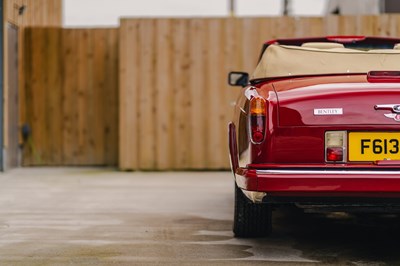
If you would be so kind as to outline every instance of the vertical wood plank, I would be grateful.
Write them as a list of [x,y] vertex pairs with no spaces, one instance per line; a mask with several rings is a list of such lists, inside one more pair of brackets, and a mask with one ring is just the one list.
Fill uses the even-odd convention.
[[48,0],[41,0],[40,15],[40,25],[45,25],[45,24],[48,20],[48,14],[47,16],[49,5]]
[[[218,72],[220,77],[216,78],[218,83],[217,85],[219,97],[218,108],[218,123],[217,127],[219,131],[218,136],[218,140],[220,144],[220,148],[219,153],[218,162],[215,166],[216,169],[227,169],[229,166],[229,157],[227,154],[228,149],[227,132],[227,126],[231,119],[232,115],[232,110],[231,103],[236,97],[236,90],[232,91],[232,87],[228,87],[227,78],[228,72],[226,71],[225,62],[227,59],[226,49],[227,41],[224,37],[227,29],[227,21],[224,19],[219,19],[219,45],[220,49],[219,56],[219,67]],[[261,36],[258,38],[266,38]]]
[[107,47],[105,61],[105,89],[102,96],[103,100],[103,105],[102,105],[104,117],[104,123],[103,127],[104,133],[104,157],[106,165],[113,166],[118,164],[118,125],[118,108],[119,104],[118,97],[118,91],[119,87],[118,82],[118,41],[119,33],[118,29],[107,30]]
[[332,35],[330,36],[340,35],[339,32],[339,17],[337,16],[332,16],[332,15],[324,18],[324,30],[327,36]]
[[188,94],[191,99],[190,120],[190,139],[191,143],[190,158],[190,168],[195,169],[201,169],[205,168],[206,162],[206,152],[207,146],[205,135],[205,119],[207,119],[206,98],[207,90],[205,81],[208,79],[206,71],[204,73],[207,60],[207,55],[208,51],[204,42],[207,42],[208,35],[207,34],[207,26],[204,20],[198,19],[194,19],[190,21],[190,56],[191,60],[190,75],[190,88]]
[[374,16],[355,16],[357,17],[352,17],[353,20],[354,18],[356,22],[355,25],[356,29],[355,32],[357,35],[374,36],[375,32],[375,21]]
[[94,71],[94,30],[84,29],[87,34],[87,38],[85,60],[86,70],[84,79],[85,87],[80,88],[82,92],[84,92],[85,97],[82,97],[82,100],[85,105],[85,110],[84,114],[86,123],[82,128],[82,133],[84,131],[85,147],[82,153],[86,159],[84,160],[90,163],[88,165],[96,165],[96,145],[97,127],[96,119],[97,99],[96,90],[95,86],[96,78]]
[[90,102],[85,101],[89,96],[88,77],[89,79],[88,66],[89,62],[87,61],[88,57],[87,56],[89,52],[89,33],[87,29],[82,29],[84,30],[79,31],[78,36],[79,45],[78,52],[78,64],[77,68],[78,82],[78,86],[77,97],[76,102],[78,110],[77,124],[78,128],[76,139],[78,147],[77,157],[78,163],[86,161],[90,161],[90,150],[89,146],[90,144],[87,136],[89,127],[87,125],[89,121],[86,120],[88,116],[87,112],[90,107]]
[[15,21],[16,25],[20,26],[23,25],[23,20],[24,16],[23,15],[19,15],[18,12],[18,8],[16,7],[22,7],[24,4],[24,0],[14,0],[14,5],[13,3],[14,7],[15,11],[14,11],[17,16],[16,15]]
[[[57,0],[58,1],[53,1],[53,7],[50,11],[50,16],[49,25],[54,26],[61,26],[62,24],[62,19],[63,9],[62,5],[63,1]],[[51,1],[53,0],[48,0]]]
[[32,65],[31,80],[32,83],[30,95],[32,96],[32,118],[29,122],[32,132],[32,138],[31,147],[33,156],[32,160],[34,164],[42,164],[46,159],[46,153],[47,143],[45,137],[45,116],[46,112],[45,105],[46,101],[44,83],[45,85],[45,75],[42,75],[43,71],[47,67],[43,58],[46,49],[45,44],[45,30],[42,28],[37,28],[31,35],[32,51],[32,62],[37,65],[41,65],[43,67],[39,68]]
[[296,35],[296,31],[295,27],[298,20],[298,19],[294,17],[284,16],[286,17],[282,17],[274,19],[274,23],[278,38],[292,38]]
[[[242,34],[241,28],[239,24],[240,19],[229,18],[226,22],[225,32],[224,36],[225,44],[224,51],[225,55],[225,59],[224,63],[225,67],[225,72],[244,70],[243,67],[241,54],[242,50],[241,34]],[[261,47],[258,48],[261,49]]]
[[78,57],[76,55],[78,51],[78,34],[77,30],[69,29],[64,29],[62,35],[63,42],[62,61],[64,64],[62,76],[63,83],[62,87],[63,113],[63,161],[64,165],[76,165],[78,153],[76,142],[77,132],[76,122],[78,121],[77,100],[77,81],[76,69],[78,65]]
[[112,112],[112,110],[106,110],[110,107],[104,105],[103,101],[106,91],[106,78],[107,80],[106,66],[107,58],[106,60],[107,46],[107,37],[105,29],[97,29],[92,31],[93,35],[92,54],[93,52],[93,82],[92,86],[93,90],[92,94],[93,106],[92,118],[88,121],[91,121],[93,129],[92,137],[93,147],[93,164],[105,163],[105,129],[104,122],[106,121],[105,112]]
[[357,17],[353,16],[340,16],[339,19],[339,34],[342,35],[355,35],[360,34],[360,31],[358,31],[357,22]]
[[242,21],[242,35],[241,39],[237,39],[242,42],[242,49],[241,53],[242,57],[243,70],[250,73],[254,69],[258,59],[260,49],[253,49],[257,42],[259,48],[258,38],[259,34],[259,28],[254,19],[248,18],[243,18]]
[[53,23],[53,18],[56,11],[55,9],[56,1],[50,1],[46,0],[46,10],[44,18],[44,20],[48,27],[49,26],[56,26]]
[[155,19],[143,19],[140,24],[139,33],[139,45],[140,53],[139,51],[140,76],[141,84],[138,88],[139,100],[139,122],[138,126],[139,142],[139,151],[141,156],[139,158],[139,169],[148,170],[154,170],[155,168],[155,121],[155,91],[154,87],[155,83],[154,77],[155,69],[155,29]]
[[[262,45],[268,40],[275,39],[273,27],[271,22],[271,18],[259,18],[257,24],[258,22],[259,32],[257,41],[258,45],[258,53],[260,53]],[[258,60],[258,55],[257,58]]]
[[41,14],[40,10],[41,0],[36,0],[34,1],[30,0],[30,10],[31,8],[30,16],[31,14],[30,19],[31,19],[29,23],[30,25],[35,26],[39,26],[40,24],[40,14]]
[[210,19],[208,23],[209,38],[208,39],[207,47],[213,47],[209,50],[207,64],[207,81],[204,90],[208,90],[207,99],[205,100],[209,103],[209,107],[205,111],[203,115],[207,116],[207,124],[205,125],[207,132],[207,142],[205,145],[210,148],[206,150],[207,152],[208,164],[205,166],[209,169],[218,169],[223,164],[224,158],[223,152],[224,142],[221,142],[220,135],[224,134],[226,130],[220,131],[220,124],[226,122],[220,117],[223,117],[220,106],[221,102],[223,88],[221,85],[222,76],[227,75],[222,71],[223,55],[224,46],[223,48],[221,39],[223,27],[220,19]]
[[5,17],[5,21],[8,20],[8,21],[12,21],[13,17],[11,6],[13,5],[13,1],[4,1],[3,4],[4,11]]
[[45,73],[46,81],[44,94],[46,95],[46,102],[44,103],[46,107],[45,119],[46,127],[47,142],[46,155],[47,160],[50,165],[60,165],[62,162],[63,144],[62,137],[63,139],[62,121],[62,102],[61,97],[62,93],[61,76],[61,29],[55,28],[45,28],[46,39],[46,49],[43,58],[46,62],[47,68],[42,70]]
[[158,170],[167,170],[172,168],[172,160],[173,156],[172,149],[174,145],[174,141],[173,137],[174,131],[172,124],[173,119],[172,114],[172,110],[174,105],[174,101],[171,76],[172,72],[171,66],[172,62],[171,54],[172,50],[171,35],[171,19],[158,19],[155,24],[156,36],[155,44],[156,42],[156,54],[155,58],[156,62],[155,79],[155,110],[156,114],[155,125],[156,128],[155,133],[156,140],[155,138],[156,163],[155,168]]
[[304,18],[298,19],[300,18],[295,18],[295,37],[296,37],[300,38],[305,36],[310,37],[315,37],[322,36],[323,34],[323,27],[322,18]]
[[15,24],[18,23],[18,7],[19,3],[18,0],[9,0],[7,4],[8,4],[7,7],[8,18],[10,22]]
[[190,152],[191,148],[190,121],[191,97],[190,98],[189,71],[191,67],[189,49],[189,20],[185,19],[178,19],[173,21],[173,69],[172,78],[174,82],[173,94],[175,99],[175,103],[173,106],[174,120],[173,118],[174,136],[174,140],[173,169],[190,169]]
[[[238,27],[239,19],[234,20],[228,20],[225,28],[224,41],[225,45],[224,46],[225,54],[224,67],[226,75],[231,71],[245,71],[242,59],[242,56],[237,56],[243,54],[242,37],[242,31],[238,31],[238,29],[242,29],[242,27]],[[236,102],[236,99],[241,88],[231,87],[225,84],[224,90],[223,107],[223,111],[226,117],[226,121],[230,121],[233,117],[234,106]],[[254,49],[261,51],[261,44],[258,45],[254,44]],[[271,19],[271,28],[275,27],[274,21],[276,20]],[[227,131],[227,123],[223,126],[225,126],[226,133]],[[224,141],[227,142],[226,140],[227,132]],[[229,162],[225,165],[229,167]],[[227,152],[228,148],[224,151]],[[224,164],[221,168],[225,166]]]
[[34,10],[34,6],[32,2],[32,0],[25,0],[26,2],[26,10],[24,15],[25,17],[25,26],[34,26],[33,20]]
[[138,161],[139,149],[139,117],[138,119],[139,103],[138,94],[140,77],[139,68],[139,21],[137,20],[132,21],[122,20],[121,23],[120,35],[119,56],[120,60],[119,67],[120,86],[119,97],[120,108],[119,119],[119,165],[122,170],[131,170],[138,169],[139,165]]
[[396,16],[394,15],[384,15],[384,19],[385,21],[383,25],[381,26],[383,31],[385,31],[384,36],[393,37],[397,36],[396,35],[397,28],[398,26],[396,22]]

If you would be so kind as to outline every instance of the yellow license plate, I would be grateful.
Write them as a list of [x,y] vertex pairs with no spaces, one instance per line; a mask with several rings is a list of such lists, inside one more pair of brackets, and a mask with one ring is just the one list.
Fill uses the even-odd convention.
[[389,160],[400,160],[400,133],[386,132],[350,132],[348,136],[349,142],[349,161],[366,161]]

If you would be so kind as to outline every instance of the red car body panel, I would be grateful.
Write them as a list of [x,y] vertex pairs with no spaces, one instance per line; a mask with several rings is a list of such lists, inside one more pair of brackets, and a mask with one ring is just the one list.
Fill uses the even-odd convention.
[[[388,110],[375,110],[374,106],[380,104],[400,104],[400,84],[398,79],[387,79],[382,82],[367,77],[367,72],[358,74],[320,75],[258,80],[242,90],[236,104],[234,119],[229,127],[229,140],[231,163],[237,184],[242,190],[264,192],[271,196],[320,197],[381,197],[400,198],[400,161],[345,162],[335,163],[325,162],[325,131],[365,132],[400,132],[400,122],[385,116]],[[246,109],[248,105],[249,94],[258,94],[268,101],[267,112],[268,118],[265,141],[256,145],[249,140]],[[400,39],[374,38],[355,36],[347,37],[334,36],[323,38],[316,38],[316,41],[342,40],[344,44],[352,38],[361,41],[369,39],[372,43],[400,43]],[[312,111],[318,108],[342,108],[344,113],[339,116],[315,116]],[[302,44],[311,38],[290,40],[274,40],[266,43]]]

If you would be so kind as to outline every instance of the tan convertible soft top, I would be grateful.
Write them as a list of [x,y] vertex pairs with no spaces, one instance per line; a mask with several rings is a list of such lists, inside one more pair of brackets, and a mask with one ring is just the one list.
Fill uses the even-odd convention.
[[366,73],[373,70],[400,70],[400,50],[394,49],[387,49],[363,51],[345,48],[340,48],[322,49],[294,46],[270,45],[265,51],[252,76],[253,79],[271,77],[275,77],[295,75],[320,74],[337,73]]

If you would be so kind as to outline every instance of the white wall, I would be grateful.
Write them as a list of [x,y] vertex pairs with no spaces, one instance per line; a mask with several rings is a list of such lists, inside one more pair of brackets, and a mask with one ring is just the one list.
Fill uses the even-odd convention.
[[[224,17],[229,15],[229,0],[63,0],[64,10],[63,24],[67,27],[80,27],[118,26],[120,17]],[[297,16],[320,16],[324,14],[327,6],[327,1],[339,2],[343,5],[351,6],[353,8],[351,12],[360,12],[361,10],[368,10],[374,7],[379,0],[291,0],[290,14]],[[236,16],[277,16],[282,14],[283,0],[234,0],[236,3]],[[348,8],[343,6],[342,11],[346,11]],[[355,5],[360,5],[361,8],[354,8]]]
[[320,16],[324,14],[326,7],[327,0],[292,0],[291,10],[290,14],[292,15],[299,16]]
[[[91,26],[95,27],[104,26],[118,26],[120,17],[220,17],[229,16],[228,6],[229,0],[63,0],[64,10],[63,24],[67,27],[86,27]],[[279,16],[282,12],[282,0],[236,0],[236,16]],[[293,0],[293,5],[292,10],[294,15],[315,15],[322,14],[321,9],[326,0]]]
[[282,14],[282,1],[278,0],[236,0],[236,15],[239,16],[277,16]]
[[120,17],[169,17],[176,16],[180,17],[207,16],[227,16],[228,13],[226,1],[222,0],[159,0],[63,0],[64,10],[63,24],[67,27],[82,26],[118,26]]

